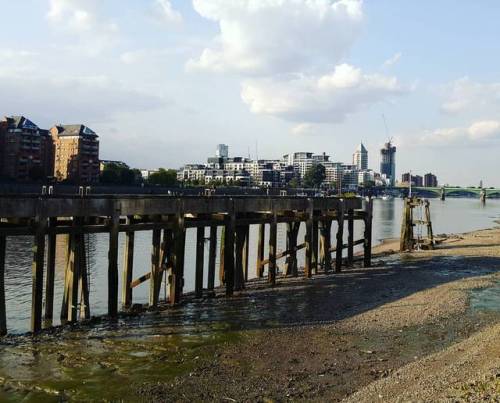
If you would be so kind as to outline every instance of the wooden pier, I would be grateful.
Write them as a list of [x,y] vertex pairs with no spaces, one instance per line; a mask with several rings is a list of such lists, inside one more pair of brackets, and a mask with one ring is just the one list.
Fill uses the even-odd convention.
[[[133,300],[133,288],[146,281],[150,282],[149,305],[152,310],[160,303],[160,290],[164,277],[168,284],[168,304],[178,304],[182,300],[185,270],[195,270],[195,297],[215,296],[216,257],[220,255],[219,278],[228,297],[236,290],[242,290],[249,278],[250,225],[258,225],[257,256],[256,266],[258,278],[266,275],[270,286],[279,281],[278,261],[286,257],[281,276],[299,276],[297,253],[305,249],[304,275],[309,278],[320,270],[340,272],[343,264],[352,265],[355,245],[364,245],[364,267],[371,266],[372,201],[359,198],[340,198],[262,197],[250,196],[232,197],[218,196],[200,197],[142,196],[26,197],[0,196],[0,336],[7,333],[4,277],[6,244],[9,237],[31,235],[33,240],[31,331],[35,333],[52,325],[54,306],[54,286],[57,236],[68,237],[63,299],[61,303],[61,322],[66,323],[90,318],[88,266],[84,233],[109,233],[108,260],[107,269],[108,317],[117,317],[119,310],[119,267],[118,260],[119,232],[126,234],[123,262],[121,302],[122,310],[131,307]],[[151,271],[134,280],[134,239],[136,231],[152,231]],[[184,259],[187,228],[197,228],[196,263],[193,267],[185,267]],[[209,227],[208,283],[203,285],[205,230]],[[286,251],[277,251],[277,226],[282,223],[286,224]],[[354,221],[363,221],[364,239],[354,240]],[[333,220],[339,224],[337,234],[332,246],[331,231]],[[303,242],[297,238],[301,223],[305,223],[306,233]],[[269,225],[268,256],[264,256],[266,237],[265,225]],[[217,245],[217,227],[222,227],[222,241]],[[344,243],[344,229],[347,221],[347,243]],[[342,256],[347,248],[347,258]]]

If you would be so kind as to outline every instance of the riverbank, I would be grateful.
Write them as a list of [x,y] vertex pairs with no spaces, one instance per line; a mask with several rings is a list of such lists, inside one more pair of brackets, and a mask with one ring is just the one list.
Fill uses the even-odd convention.
[[26,337],[7,339],[0,354],[0,382],[4,387],[0,400],[17,400],[37,401],[122,399],[126,401],[285,401],[289,400],[334,401],[393,401],[418,399],[428,401],[447,399],[470,401],[482,397],[499,398],[500,352],[500,301],[490,291],[500,287],[500,228],[447,237],[436,250],[400,255],[389,252],[397,250],[397,243],[386,242],[375,249],[374,267],[370,269],[354,268],[335,275],[318,275],[311,279],[282,279],[274,290],[259,284],[229,300],[222,298],[191,303],[179,308],[125,320],[117,326],[102,323],[92,327],[83,326],[59,331],[57,335],[42,335],[33,341]]

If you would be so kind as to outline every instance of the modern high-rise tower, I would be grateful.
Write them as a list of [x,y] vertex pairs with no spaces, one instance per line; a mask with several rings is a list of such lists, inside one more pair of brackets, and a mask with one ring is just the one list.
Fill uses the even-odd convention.
[[391,140],[390,142],[385,143],[383,148],[381,150],[381,160],[380,171],[382,175],[386,175],[390,180],[391,187],[395,185],[396,172],[396,147],[392,145]]
[[228,158],[228,153],[229,149],[228,145],[224,144],[218,144],[216,150],[216,157],[221,158]]
[[353,155],[353,165],[355,165],[356,166],[358,170],[363,170],[363,171],[368,169],[368,152],[362,143],[360,143]]

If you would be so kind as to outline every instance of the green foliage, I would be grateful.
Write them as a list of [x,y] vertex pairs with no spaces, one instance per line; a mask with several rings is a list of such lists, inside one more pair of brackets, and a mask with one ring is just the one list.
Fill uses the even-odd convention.
[[298,179],[294,177],[288,183],[288,187],[293,188],[298,188],[300,185],[300,183]]
[[177,171],[172,169],[167,169],[161,168],[156,172],[151,174],[148,180],[150,184],[165,186],[177,186]]
[[325,167],[321,164],[317,164],[308,169],[308,170],[304,176],[303,182],[306,187],[319,188],[322,184],[326,178]]
[[131,185],[135,184],[139,182],[141,178],[140,171],[131,169],[125,166],[120,165],[112,163],[106,165],[101,173],[100,178],[100,182],[104,184]]

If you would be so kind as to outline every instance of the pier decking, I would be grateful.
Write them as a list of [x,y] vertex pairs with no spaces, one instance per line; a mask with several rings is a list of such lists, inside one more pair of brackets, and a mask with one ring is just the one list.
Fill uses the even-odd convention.
[[[117,317],[119,309],[119,292],[118,237],[120,232],[125,233],[125,241],[121,306],[126,310],[133,302],[133,288],[146,281],[150,281],[149,304],[152,309],[158,306],[162,281],[165,275],[168,283],[168,302],[175,305],[182,300],[185,270],[195,270],[195,297],[214,295],[217,253],[220,254],[219,278],[229,297],[236,290],[242,290],[248,280],[250,225],[258,225],[257,256],[257,275],[262,278],[266,273],[271,286],[277,282],[277,261],[286,257],[283,276],[298,276],[297,252],[305,250],[304,276],[310,277],[319,269],[340,271],[344,260],[349,265],[353,263],[355,245],[364,245],[364,266],[371,265],[372,201],[359,198],[322,198],[244,196],[238,197],[214,196],[203,197],[141,196],[85,196],[81,197],[35,196],[0,196],[0,334],[7,334],[4,279],[5,275],[5,253],[8,237],[28,235],[33,236],[31,331],[35,333],[52,324],[54,305],[54,279],[57,236],[67,236],[68,242],[63,299],[61,305],[61,322],[66,323],[90,318],[89,284],[87,278],[88,263],[86,257],[84,233],[109,233],[108,273],[108,316]],[[133,280],[134,234],[138,231],[152,231],[151,260],[151,271],[138,279]],[[184,267],[186,228],[197,228],[196,255],[195,267]],[[278,223],[286,223],[286,250],[277,252],[277,227]],[[203,285],[205,230],[210,228],[207,285]],[[362,239],[354,240],[354,221],[364,222],[364,234]],[[299,244],[298,234],[301,223],[305,224],[306,232],[304,242]],[[339,224],[336,237],[332,246],[331,231],[333,220]],[[268,256],[264,257],[266,225],[269,225]],[[222,229],[221,243],[217,245],[217,229],[220,225]],[[345,222],[347,222],[347,244],[343,242]],[[347,258],[343,259],[343,249],[347,249]]]

